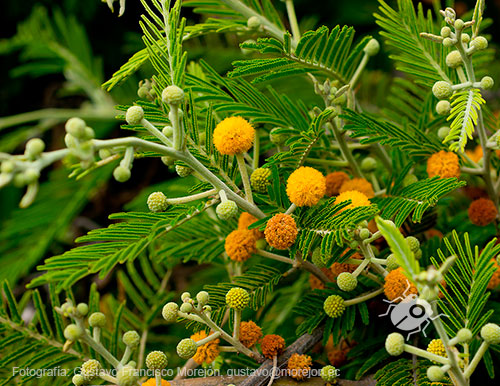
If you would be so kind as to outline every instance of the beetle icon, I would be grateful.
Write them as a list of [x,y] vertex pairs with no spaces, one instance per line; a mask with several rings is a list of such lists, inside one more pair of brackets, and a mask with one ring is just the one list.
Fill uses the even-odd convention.
[[394,326],[400,330],[408,332],[406,339],[408,340],[412,334],[422,331],[425,337],[426,335],[425,330],[429,325],[431,320],[435,320],[441,316],[448,316],[445,314],[434,315],[430,303],[420,298],[415,294],[408,294],[411,285],[407,279],[407,287],[402,296],[399,297],[391,301],[383,299],[384,301],[390,304],[386,313],[378,315],[381,317],[389,315]]

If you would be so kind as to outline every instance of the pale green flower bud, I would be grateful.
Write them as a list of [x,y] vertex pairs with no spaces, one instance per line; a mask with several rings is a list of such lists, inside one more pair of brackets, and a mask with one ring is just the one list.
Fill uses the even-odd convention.
[[139,125],[144,117],[144,112],[142,107],[138,106],[132,106],[127,110],[126,115],[126,120],[129,125]]
[[168,104],[177,105],[181,104],[184,100],[185,95],[183,90],[177,86],[173,85],[172,85],[165,88],[162,93],[162,100]]
[[31,138],[26,144],[26,146],[25,153],[28,158],[33,159],[37,157],[43,152],[45,148],[45,144],[44,141],[39,138]]
[[494,80],[490,76],[486,76],[482,78],[480,82],[481,88],[486,89],[484,90],[491,89],[494,85]]
[[125,182],[130,179],[131,175],[131,171],[127,168],[123,166],[119,165],[121,166],[116,167],[113,172],[113,175],[116,181],[121,182]]
[[447,115],[450,113],[451,109],[451,105],[449,101],[445,100],[440,100],[436,105],[436,112],[440,115]]
[[363,49],[363,50],[367,55],[372,56],[376,55],[379,51],[380,50],[380,46],[379,42],[375,39],[371,39],[366,45]]
[[436,98],[441,99],[447,99],[452,95],[453,91],[449,82],[443,81],[438,81],[433,85],[432,90],[433,93]]

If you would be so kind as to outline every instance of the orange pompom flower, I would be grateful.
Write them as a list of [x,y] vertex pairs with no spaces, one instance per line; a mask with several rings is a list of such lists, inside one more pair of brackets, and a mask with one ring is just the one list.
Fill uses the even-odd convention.
[[355,190],[351,191],[347,191],[342,193],[337,196],[334,203],[337,204],[351,199],[351,204],[350,204],[342,210],[350,209],[361,206],[370,206],[371,204],[368,198],[364,193]]
[[412,294],[418,294],[417,289],[414,284],[410,282],[403,272],[403,269],[400,267],[394,270],[393,270],[385,277],[384,292],[387,298],[391,301],[399,303],[402,299]]
[[[194,361],[199,364],[205,363],[210,364],[216,359],[219,354],[219,345],[220,339],[217,338],[209,342],[198,347],[196,353],[193,357]],[[191,339],[197,342],[208,337],[208,336],[204,330],[202,330],[191,336]]]
[[495,220],[498,214],[497,208],[492,200],[485,198],[479,198],[471,203],[468,209],[468,216],[472,223],[479,226],[485,226],[489,224]]
[[[325,287],[324,283],[316,276],[314,274],[310,274],[309,278],[309,282],[311,289],[324,289]],[[320,268],[323,273],[332,281],[333,281],[334,277],[332,272],[330,269],[326,268]]]
[[496,269],[493,274],[488,284],[488,289],[492,290],[497,288],[500,284],[500,266],[497,262],[496,259],[492,259],[492,260]]
[[243,153],[247,151],[252,147],[255,135],[255,130],[249,122],[240,116],[226,118],[217,125],[213,133],[213,141],[215,146],[220,153],[226,155],[233,155]]
[[269,245],[277,249],[285,250],[294,244],[298,234],[298,230],[295,221],[292,216],[286,214],[278,213],[271,218],[267,223],[264,234]]
[[241,262],[248,260],[257,250],[256,246],[256,242],[253,231],[249,230],[242,229],[238,229],[233,231],[226,237],[225,244],[225,250],[231,260]]
[[302,355],[295,353],[291,355],[288,361],[288,372],[289,376],[295,379],[299,380],[303,380],[309,377],[309,373],[311,369],[312,362],[312,358],[308,355]]
[[245,347],[249,348],[253,346],[261,339],[263,335],[262,330],[257,324],[252,321],[246,321],[240,323],[240,341]]
[[[333,273],[334,277],[336,277],[341,273],[346,272],[353,273],[358,266],[358,265],[354,264],[342,263],[336,262],[332,264],[331,269],[332,274]],[[352,259],[357,259],[361,260],[362,256],[357,252],[356,252],[349,258]],[[342,256],[350,250],[348,249],[342,253],[341,256]]]
[[[241,229],[248,230],[248,227],[258,220],[256,218],[247,212],[242,212],[238,220],[238,229]],[[251,230],[254,234],[254,238],[255,236],[256,240],[260,239],[264,237],[264,233],[261,231],[257,229],[253,229]]]
[[349,191],[356,191],[360,192],[364,194],[369,198],[373,198],[375,195],[372,184],[364,178],[356,178],[346,181],[342,185],[339,191],[341,193]]
[[326,195],[329,197],[335,196],[339,194],[341,186],[347,181],[349,180],[349,176],[345,173],[341,171],[330,173],[326,175]]
[[292,203],[300,207],[305,206],[315,206],[326,193],[326,180],[322,173],[315,169],[310,167],[300,167],[291,174],[288,179],[286,191],[289,198]]
[[[156,386],[156,382],[155,378],[151,378],[144,382],[143,381],[142,386]],[[161,386],[171,386],[170,382],[167,381],[162,379],[161,382]]]
[[266,358],[271,359],[275,356],[279,356],[283,352],[285,348],[285,340],[281,336],[273,334],[268,334],[270,335],[265,335],[261,342],[261,349],[262,353]]
[[430,177],[438,176],[441,178],[445,178],[454,177],[458,178],[460,175],[460,169],[458,156],[455,153],[442,150],[432,155],[427,161],[427,172]]

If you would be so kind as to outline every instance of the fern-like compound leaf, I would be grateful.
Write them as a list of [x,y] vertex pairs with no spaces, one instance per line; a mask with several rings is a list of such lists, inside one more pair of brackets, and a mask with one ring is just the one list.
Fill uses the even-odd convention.
[[474,88],[457,92],[452,96],[451,107],[451,111],[447,121],[451,121],[450,130],[443,142],[451,142],[450,146],[450,150],[460,152],[464,151],[468,139],[471,139],[474,132],[474,128],[478,121],[478,116],[485,101],[482,97],[479,89]]

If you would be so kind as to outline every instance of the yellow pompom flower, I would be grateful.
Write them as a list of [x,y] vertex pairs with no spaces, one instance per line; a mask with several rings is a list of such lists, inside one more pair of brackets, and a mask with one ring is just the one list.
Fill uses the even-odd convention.
[[350,204],[342,210],[350,209],[361,206],[370,206],[371,204],[368,198],[364,193],[354,190],[350,191],[346,191],[342,193],[337,196],[334,203],[338,204],[351,199],[351,204]]
[[300,167],[291,174],[288,179],[286,191],[291,202],[300,207],[305,206],[311,206],[316,205],[326,192],[326,180],[322,173],[315,169],[310,167]]
[[268,168],[256,168],[251,175],[250,180],[252,188],[257,192],[262,193],[267,193],[267,188],[271,183],[270,179],[271,174],[271,170]]
[[295,352],[289,359],[287,364],[289,376],[297,380],[303,380],[309,377],[309,373],[311,369],[312,362],[312,358],[308,355],[301,355]]
[[455,153],[442,150],[432,155],[427,161],[427,172],[430,177],[438,176],[441,178],[445,178],[454,177],[458,178],[460,175],[460,169],[458,156]]
[[237,116],[227,118],[220,122],[216,127],[213,134],[213,141],[215,146],[220,153],[226,155],[233,155],[243,153],[247,151],[252,147],[255,135],[255,130],[249,122],[241,117]]
[[447,356],[446,350],[443,343],[441,339],[433,339],[429,344],[427,348],[427,351],[436,355],[444,357],[448,357]]
[[226,297],[226,304],[231,308],[241,311],[249,305],[250,301],[250,295],[245,289],[237,287],[233,287],[227,292]]
[[369,198],[373,198],[375,195],[372,184],[364,178],[353,178],[355,179],[345,181],[340,188],[339,193],[350,191],[358,191],[364,194]]
[[[193,357],[193,359],[196,363],[200,364],[204,363],[209,364],[213,362],[216,359],[220,352],[219,347],[220,339],[215,339],[211,341],[198,347],[196,353]],[[208,337],[208,336],[204,330],[198,332],[191,336],[191,339],[197,342]]]
[[[142,386],[156,386],[156,382],[155,378],[151,378],[144,382],[143,381]],[[161,382],[161,386],[171,386],[170,382],[167,381],[162,379]]]
[[331,295],[324,301],[323,308],[324,310],[327,315],[332,318],[336,318],[342,315],[346,307],[344,303],[344,299],[341,297],[337,295]]

